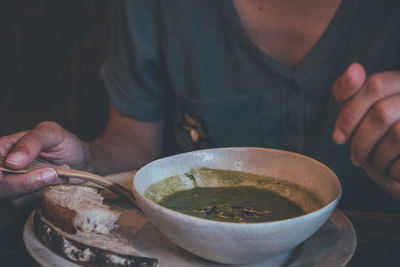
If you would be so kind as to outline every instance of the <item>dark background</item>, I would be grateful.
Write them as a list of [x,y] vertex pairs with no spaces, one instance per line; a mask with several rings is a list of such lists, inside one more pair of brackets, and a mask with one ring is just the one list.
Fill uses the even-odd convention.
[[99,71],[106,58],[109,45],[110,2],[106,0],[60,0],[56,1],[46,0],[0,0],[0,132],[0,136],[31,128],[41,121],[46,120],[55,121],[85,140],[90,140],[97,136],[103,131],[107,119],[108,107],[108,97],[99,76]]
[[[108,97],[99,76],[99,70],[106,58],[109,45],[110,1],[106,0],[0,0],[0,136],[31,128],[41,121],[48,120],[55,121],[85,140],[91,140],[102,132],[106,123],[108,111]],[[8,201],[0,200],[1,219],[0,224],[0,266],[31,266],[35,263],[24,248],[22,236],[24,223],[32,208],[16,209],[9,208]]]

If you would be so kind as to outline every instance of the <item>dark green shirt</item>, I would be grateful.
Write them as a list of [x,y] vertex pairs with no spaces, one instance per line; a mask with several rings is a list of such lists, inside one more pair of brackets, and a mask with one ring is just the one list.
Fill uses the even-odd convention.
[[231,1],[200,0],[196,1],[163,0],[159,1],[142,0],[138,1],[114,1],[113,13],[112,44],[109,58],[102,70],[102,76],[114,104],[123,114],[142,121],[165,119],[167,126],[167,142],[170,153],[174,153],[210,147],[237,146],[254,146],[284,149],[304,154],[323,162],[333,169],[341,180],[344,190],[341,207],[375,210],[390,206],[397,208],[399,204],[391,201],[371,182],[362,169],[353,167],[351,163],[349,145],[335,145],[332,139],[333,127],[339,110],[332,95],[332,84],[352,62],[360,62],[369,73],[400,69],[400,1],[344,0],[324,34],[295,70],[281,64],[258,48],[249,38],[243,27]]

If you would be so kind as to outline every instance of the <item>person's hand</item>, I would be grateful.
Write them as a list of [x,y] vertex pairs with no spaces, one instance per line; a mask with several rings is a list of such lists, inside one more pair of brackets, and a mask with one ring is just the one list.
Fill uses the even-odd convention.
[[[52,122],[42,122],[36,126],[33,130],[20,132],[0,138],[0,156],[6,157],[5,166],[18,170],[25,167],[38,157],[51,163],[68,167],[82,169],[85,164],[85,158],[84,145],[77,137],[65,130],[57,124]],[[0,172],[0,199],[10,199],[13,206],[22,206],[31,203],[39,197],[42,187],[52,184],[60,183],[64,183],[68,180],[58,176],[56,172],[50,168],[44,168],[31,171],[25,174],[7,174]],[[72,180],[73,183],[80,182],[78,179]]]
[[343,144],[347,141],[351,141],[351,158],[354,165],[358,167],[362,166],[373,181],[379,185],[390,195],[395,199],[400,200],[400,83],[400,72],[385,72],[377,73],[367,76],[363,66],[357,63],[353,63],[335,82],[333,86],[333,94],[340,108],[340,112],[337,118],[334,129],[333,136],[334,141],[339,144]]

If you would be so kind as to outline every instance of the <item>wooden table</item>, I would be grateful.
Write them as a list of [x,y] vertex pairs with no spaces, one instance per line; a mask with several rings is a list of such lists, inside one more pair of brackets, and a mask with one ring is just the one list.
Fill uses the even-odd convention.
[[[354,256],[348,265],[351,267],[359,267],[374,266],[381,267],[400,266],[400,214],[368,213],[369,212],[351,211],[345,210],[344,212],[351,221],[356,230],[357,238],[357,248]],[[39,266],[31,257],[24,246],[22,235],[24,225],[26,220],[31,212],[32,208],[17,209],[10,207],[7,201],[0,201],[0,266]]]

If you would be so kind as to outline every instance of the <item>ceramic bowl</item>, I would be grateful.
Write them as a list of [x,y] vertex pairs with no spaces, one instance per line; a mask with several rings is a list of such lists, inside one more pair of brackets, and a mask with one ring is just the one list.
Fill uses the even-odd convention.
[[[340,183],[336,175],[325,165],[313,159],[296,153],[273,149],[259,148],[217,148],[184,153],[160,159],[152,162],[140,169],[136,174],[133,184],[133,191],[139,205],[153,225],[170,240],[182,248],[196,255],[215,262],[230,264],[241,264],[257,262],[269,258],[277,258],[290,254],[289,252],[308,238],[324,224],[334,210],[340,198],[342,191]],[[146,190],[153,184],[172,176],[177,176],[181,180],[164,192],[160,192],[160,196],[171,193],[175,191],[194,187],[184,174],[194,169],[202,167],[240,171],[271,177],[275,177],[299,185],[316,194],[321,202],[319,207],[308,212],[304,215],[279,221],[243,224],[242,223],[219,222],[186,215],[166,208],[156,203],[157,196],[146,196]],[[295,201],[302,205],[307,205],[307,201],[298,196],[294,196]],[[199,181],[202,186],[217,186],[208,180],[203,184]]]

